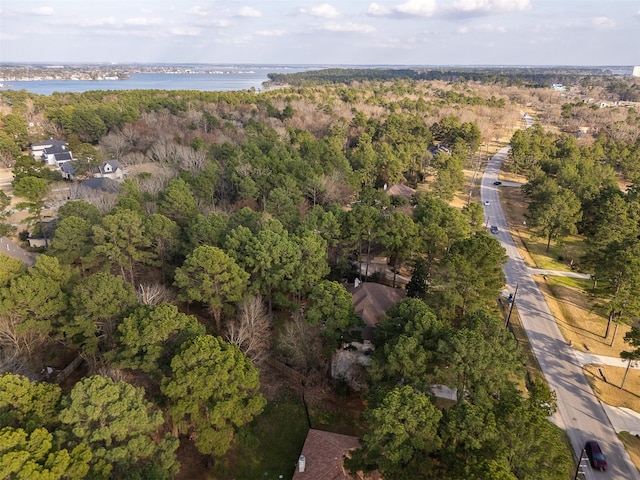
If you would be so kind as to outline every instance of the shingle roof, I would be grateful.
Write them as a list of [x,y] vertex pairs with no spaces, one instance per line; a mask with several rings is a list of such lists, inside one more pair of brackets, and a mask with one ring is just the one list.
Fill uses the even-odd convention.
[[72,162],[64,162],[60,167],[63,172],[68,174],[72,175],[75,173],[75,169]]
[[357,437],[310,429],[308,433],[301,453],[305,458],[305,472],[299,472],[298,464],[292,480],[349,480],[353,478],[344,471],[343,460],[343,456],[348,451],[359,447],[359,441]]
[[114,193],[119,191],[119,184],[115,181],[108,178],[92,178],[82,182],[80,186],[98,190]]
[[55,145],[50,146],[43,149],[43,154],[48,155],[54,154],[59,154],[64,152],[68,152],[68,151],[64,145],[55,144]]
[[363,282],[356,288],[351,285],[348,289],[352,294],[352,300],[355,311],[365,322],[369,326],[374,327],[379,320],[384,316],[387,310],[393,306],[400,300],[406,297],[406,290],[391,287],[372,282]]
[[415,190],[408,186],[403,184],[397,184],[392,186],[387,189],[387,194],[397,196],[403,197],[409,199],[411,199],[415,192]]
[[71,152],[67,151],[63,152],[54,154],[54,158],[56,162],[67,162],[73,159]]

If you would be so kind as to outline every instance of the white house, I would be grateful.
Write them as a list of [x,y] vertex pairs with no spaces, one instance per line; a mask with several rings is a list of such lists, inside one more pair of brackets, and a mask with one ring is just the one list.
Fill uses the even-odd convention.
[[32,143],[30,146],[30,151],[32,156],[40,161],[42,158],[43,152],[46,148],[50,148],[55,146],[61,149],[66,149],[67,145],[66,142],[58,140],[51,139],[41,142]]
[[49,147],[46,147],[42,150],[41,159],[49,165],[55,165],[59,167],[64,163],[73,160],[72,153],[71,151],[67,149],[66,145],[53,145]]
[[110,160],[102,163],[98,168],[98,172],[93,177],[100,178],[108,178],[114,180],[120,180],[124,178],[124,171],[123,169],[117,160]]

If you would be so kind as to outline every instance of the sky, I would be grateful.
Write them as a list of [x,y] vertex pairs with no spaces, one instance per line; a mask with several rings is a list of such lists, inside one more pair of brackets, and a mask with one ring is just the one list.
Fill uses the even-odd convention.
[[333,0],[328,2],[299,0],[41,0],[0,0],[0,63],[158,63],[352,65],[578,65],[592,66],[640,65],[640,0],[377,0]]

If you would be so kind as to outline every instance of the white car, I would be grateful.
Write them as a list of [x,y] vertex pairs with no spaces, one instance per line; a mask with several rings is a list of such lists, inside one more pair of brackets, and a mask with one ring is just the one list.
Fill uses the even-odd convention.
[[484,201],[484,205],[486,206],[490,206],[490,204],[491,204],[489,200],[485,200],[487,201]]

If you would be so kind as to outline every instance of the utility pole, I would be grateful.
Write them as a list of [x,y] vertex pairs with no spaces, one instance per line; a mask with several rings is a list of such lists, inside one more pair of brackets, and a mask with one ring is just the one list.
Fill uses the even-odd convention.
[[509,324],[510,318],[512,313],[513,307],[516,301],[516,298],[519,284],[517,284],[511,302],[508,315],[505,324],[505,329]]
[[579,475],[583,474],[582,475],[582,478],[584,478],[584,473],[582,470],[582,461],[585,455],[585,449],[583,448],[580,455],[579,459],[578,459],[576,472],[574,478],[574,480],[580,480]]

